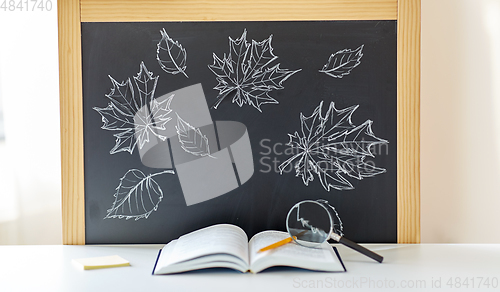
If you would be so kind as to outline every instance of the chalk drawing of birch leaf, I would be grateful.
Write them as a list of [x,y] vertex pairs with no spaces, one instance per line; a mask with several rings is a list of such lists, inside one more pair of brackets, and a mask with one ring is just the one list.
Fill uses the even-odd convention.
[[184,74],[188,78],[189,78],[185,71],[187,66],[186,65],[187,55],[186,51],[183,47],[178,41],[174,41],[167,33],[164,28],[161,32],[162,38],[157,45],[157,59],[159,63],[161,68],[166,72],[174,75],[180,73]]
[[213,55],[214,63],[208,66],[211,71],[215,74],[218,85],[213,89],[220,90],[213,108],[217,109],[221,102],[228,96],[232,96],[232,102],[241,107],[245,104],[251,105],[262,113],[261,105],[269,103],[272,104],[280,103],[269,94],[274,90],[279,90],[284,88],[282,83],[301,69],[296,70],[280,69],[280,64],[272,65],[271,63],[278,58],[273,52],[271,43],[272,39],[272,35],[267,39],[257,43],[254,39],[250,44],[246,39],[246,28],[241,37],[234,40],[229,36],[229,54],[220,58],[214,53]]
[[149,135],[152,134],[164,141],[166,137],[158,133],[158,130],[165,130],[165,124],[172,119],[168,116],[171,112],[170,105],[173,95],[160,102],[154,99],[154,95],[158,80],[158,76],[154,77],[152,72],[148,71],[143,62],[141,62],[139,74],[133,77],[135,86],[135,90],[130,78],[120,83],[110,76],[109,77],[113,86],[109,94],[105,95],[110,101],[106,108],[93,107],[101,116],[103,124],[101,128],[105,130],[116,131],[115,138],[115,145],[109,153],[114,154],[122,151],[126,151],[132,154],[137,144],[141,149],[149,139]]
[[287,145],[295,149],[296,154],[289,158],[278,167],[281,174],[290,163],[294,168],[297,176],[302,177],[303,182],[307,187],[316,175],[325,190],[330,191],[331,188],[338,190],[345,190],[354,189],[347,177],[360,180],[367,177],[371,177],[387,171],[365,161],[366,157],[376,157],[372,150],[374,145],[390,143],[374,135],[371,126],[373,122],[369,120],[358,126],[353,124],[351,118],[358,105],[339,110],[335,108],[335,103],[331,102],[325,116],[321,115],[323,102],[321,102],[311,116],[307,117],[300,113],[301,133],[288,134],[290,139]]
[[126,220],[134,218],[136,221],[143,218],[147,219],[153,211],[157,210],[159,204],[163,198],[163,193],[159,185],[152,177],[161,174],[167,173],[174,174],[174,171],[170,170],[165,171],[152,175],[146,176],[142,171],[135,169],[131,169],[122,177],[114,195],[115,199],[110,209],[107,210],[107,214],[104,219],[112,218],[116,218],[120,219],[125,218]]
[[198,156],[207,156],[214,157],[210,155],[208,138],[204,135],[202,133],[199,128],[196,128],[192,126],[177,115],[177,124],[176,128],[178,136],[179,141],[183,150],[191,154]]
[[358,66],[361,62],[361,59],[363,55],[362,50],[364,46],[363,44],[355,50],[347,49],[341,50],[335,53],[330,55],[328,62],[324,66],[319,72],[321,72],[336,78],[341,78],[346,75],[350,74],[351,70]]

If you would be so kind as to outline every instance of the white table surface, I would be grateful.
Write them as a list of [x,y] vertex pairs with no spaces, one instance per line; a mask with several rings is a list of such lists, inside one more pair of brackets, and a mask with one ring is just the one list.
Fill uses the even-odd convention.
[[[346,267],[347,273],[327,273],[313,272],[290,268],[274,268],[258,274],[246,274],[224,269],[213,269],[174,275],[152,276],[151,273],[160,245],[84,246],[0,246],[0,291],[93,291],[121,292],[126,291],[146,292],[153,291],[297,291],[305,290],[322,291],[365,291],[373,289],[377,291],[421,291],[423,287],[430,291],[500,291],[500,244],[421,244],[419,245],[364,245],[384,256],[384,263],[380,264],[349,249],[342,246],[337,246]],[[84,271],[72,263],[71,259],[112,255],[116,254],[130,261],[131,267],[124,267]]]

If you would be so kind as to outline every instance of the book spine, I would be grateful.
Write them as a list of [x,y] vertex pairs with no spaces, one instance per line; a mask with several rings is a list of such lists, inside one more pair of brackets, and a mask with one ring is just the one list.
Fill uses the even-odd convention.
[[155,275],[155,272],[158,261],[162,251],[162,249],[160,249],[157,256],[155,263],[153,268],[152,275]]

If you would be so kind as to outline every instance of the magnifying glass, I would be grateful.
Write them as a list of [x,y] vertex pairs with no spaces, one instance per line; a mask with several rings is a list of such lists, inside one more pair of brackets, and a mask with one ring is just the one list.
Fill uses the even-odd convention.
[[375,260],[380,263],[383,261],[383,257],[378,254],[373,252],[342,236],[342,234],[337,234],[336,224],[341,224],[341,222],[335,224],[333,214],[337,220],[335,209],[324,200],[304,200],[294,205],[288,213],[286,221],[287,223],[287,230],[291,237],[297,244],[308,247],[318,247],[327,240],[332,239]]

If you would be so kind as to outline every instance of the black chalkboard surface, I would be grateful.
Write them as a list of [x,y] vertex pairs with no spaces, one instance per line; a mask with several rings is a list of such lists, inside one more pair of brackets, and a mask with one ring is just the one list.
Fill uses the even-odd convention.
[[242,227],[249,236],[266,229],[286,230],[285,221],[289,209],[300,200],[324,199],[334,206],[340,219],[338,226],[348,239],[359,242],[397,242],[397,154],[396,49],[397,21],[304,21],[270,22],[200,22],[82,23],[82,60],[84,123],[85,229],[86,243],[165,243],[193,230],[219,223],[230,223]]

